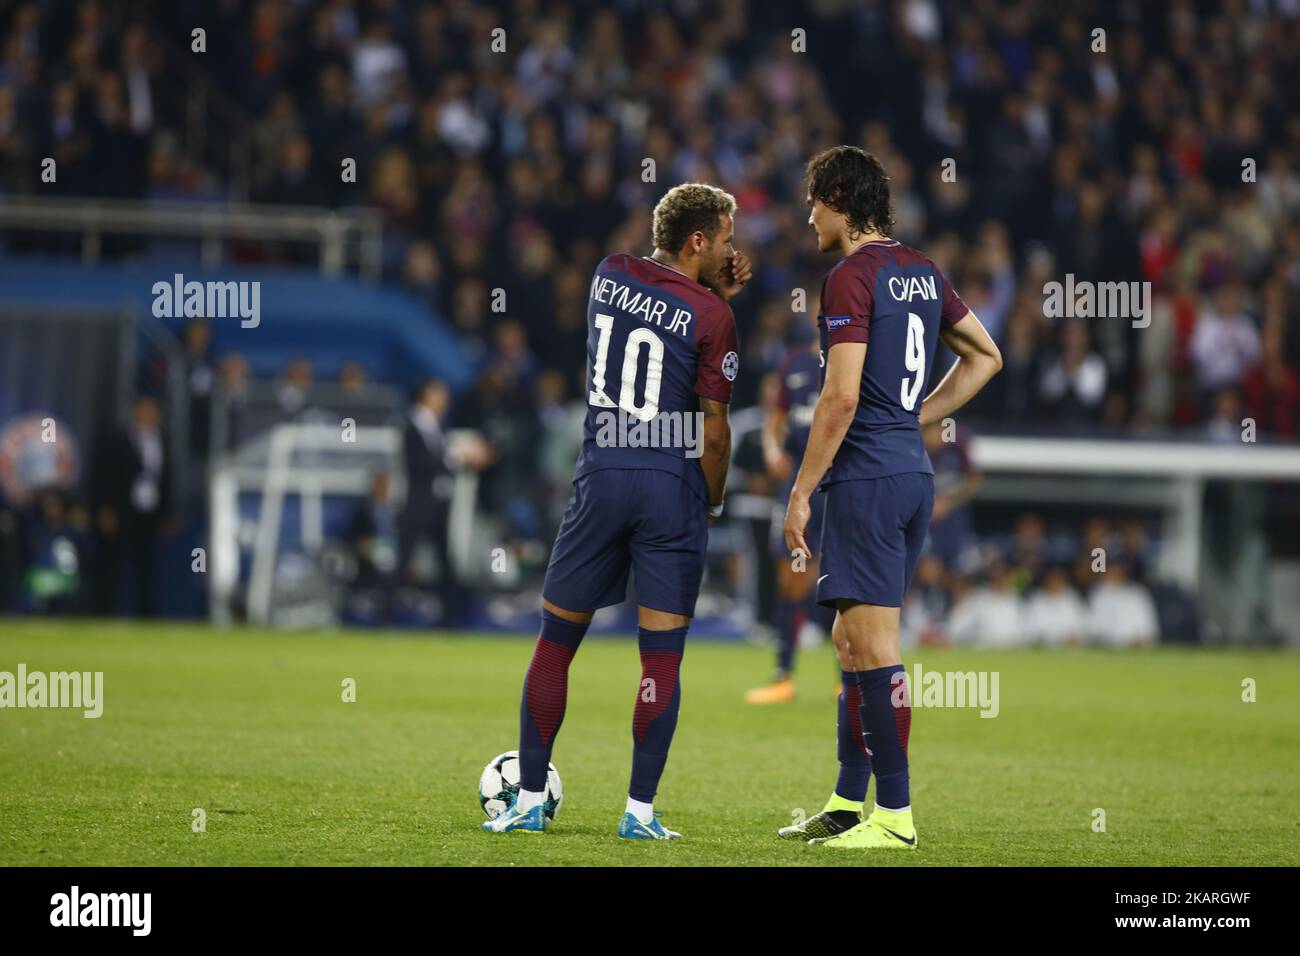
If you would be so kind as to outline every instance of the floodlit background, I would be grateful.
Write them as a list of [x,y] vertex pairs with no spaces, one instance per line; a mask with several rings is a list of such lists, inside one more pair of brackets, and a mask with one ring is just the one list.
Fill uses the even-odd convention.
[[[101,2],[0,3],[0,612],[36,615],[162,616],[296,627],[348,625],[531,631],[550,543],[566,500],[584,412],[585,299],[592,268],[609,251],[649,254],[650,208],[669,186],[692,179],[720,184],[738,197],[736,244],[754,259],[756,280],[734,303],[742,344],[727,519],[714,529],[696,632],[760,640],[768,631],[773,573],[769,526],[781,487],[764,469],[758,431],[790,348],[805,348],[828,260],[816,253],[800,187],[803,163],[828,144],[857,143],[880,155],[892,178],[898,238],[932,255],[999,343],[1006,367],[947,434],[932,436],[939,510],[904,615],[906,641],[927,644],[1300,642],[1300,2],[1221,3],[677,2]],[[1150,283],[1149,313],[1059,318],[1044,303],[1051,283]],[[236,283],[257,315],[191,317],[161,307],[155,283]],[[598,627],[628,629],[628,608],[601,613]]]

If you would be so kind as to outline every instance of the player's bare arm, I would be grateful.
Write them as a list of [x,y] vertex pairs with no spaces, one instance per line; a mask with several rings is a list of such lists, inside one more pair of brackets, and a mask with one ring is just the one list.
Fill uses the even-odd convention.
[[1000,351],[974,313],[968,312],[962,320],[939,331],[940,338],[958,358],[941,382],[923,401],[919,417],[921,427],[940,421],[969,402],[1002,367]]
[[703,416],[702,450],[700,461],[708,486],[710,506],[715,509],[722,505],[725,493],[725,488],[731,453],[731,430],[729,418],[729,406],[725,403],[700,397],[700,409]]
[[867,346],[865,342],[842,342],[828,350],[825,381],[815,408],[807,447],[792,491],[785,518],[784,531],[787,547],[810,553],[804,538],[811,512],[809,499],[833,461],[853,419],[859,400],[861,381]]

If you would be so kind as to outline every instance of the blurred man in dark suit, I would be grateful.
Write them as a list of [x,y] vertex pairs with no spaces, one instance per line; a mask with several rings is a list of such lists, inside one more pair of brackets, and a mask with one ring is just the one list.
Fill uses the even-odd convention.
[[110,437],[101,455],[98,476],[100,491],[96,524],[101,538],[101,559],[97,564],[97,603],[101,612],[112,610],[119,575],[129,569],[135,583],[128,613],[153,617],[156,607],[154,564],[156,543],[170,509],[169,458],[161,426],[158,404],[151,396],[140,396],[134,401],[130,423]]
[[415,548],[424,540],[432,544],[438,563],[437,591],[442,604],[442,620],[445,624],[452,618],[456,583],[448,545],[448,521],[454,481],[453,470],[455,463],[444,428],[451,397],[446,383],[431,379],[420,388],[404,427],[403,450],[407,489],[406,504],[401,524],[398,567],[403,580],[419,584],[411,561]]

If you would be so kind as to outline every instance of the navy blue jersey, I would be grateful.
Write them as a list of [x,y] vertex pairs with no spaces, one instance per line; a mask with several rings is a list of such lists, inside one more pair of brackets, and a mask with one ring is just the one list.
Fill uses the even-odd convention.
[[864,243],[829,271],[823,284],[818,325],[823,353],[842,341],[867,343],[858,404],[848,430],[823,484],[915,472],[934,474],[919,430],[919,412],[925,395],[941,326],[950,326],[963,319],[969,310],[933,262],[918,251],[891,239]]
[[699,397],[729,404],[738,367],[738,344],[734,319],[728,304],[714,292],[671,267],[648,258],[617,254],[606,257],[597,267],[591,285],[588,310],[588,407],[575,479],[603,469],[656,469],[679,475],[708,504],[707,484],[699,460],[702,441]]
[[802,460],[811,429],[812,419],[819,395],[822,377],[821,360],[818,354],[812,352],[809,344],[792,347],[778,367],[779,385],[776,404],[786,415],[787,428],[784,448],[796,464]]

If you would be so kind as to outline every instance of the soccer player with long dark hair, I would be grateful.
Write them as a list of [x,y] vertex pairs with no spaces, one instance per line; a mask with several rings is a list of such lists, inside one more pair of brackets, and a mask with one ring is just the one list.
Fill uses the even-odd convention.
[[[911,810],[907,753],[912,709],[899,646],[899,613],[926,535],[934,501],[933,473],[920,428],[947,417],[968,402],[1002,366],[999,351],[987,332],[930,259],[893,238],[888,175],[877,158],[859,147],[837,146],[820,153],[807,165],[806,199],[820,251],[841,256],[823,282],[818,323],[823,357],[823,381],[804,455],[789,501],[784,526],[787,547],[808,550],[805,536],[814,489],[826,493],[817,601],[836,610],[832,636],[843,673],[839,710],[839,778],[823,812],[779,832],[784,838],[809,840],[832,848],[915,848],[917,838]],[[936,389],[925,395],[936,346],[941,340],[958,358]],[[861,819],[871,774],[876,778],[875,809]]]

